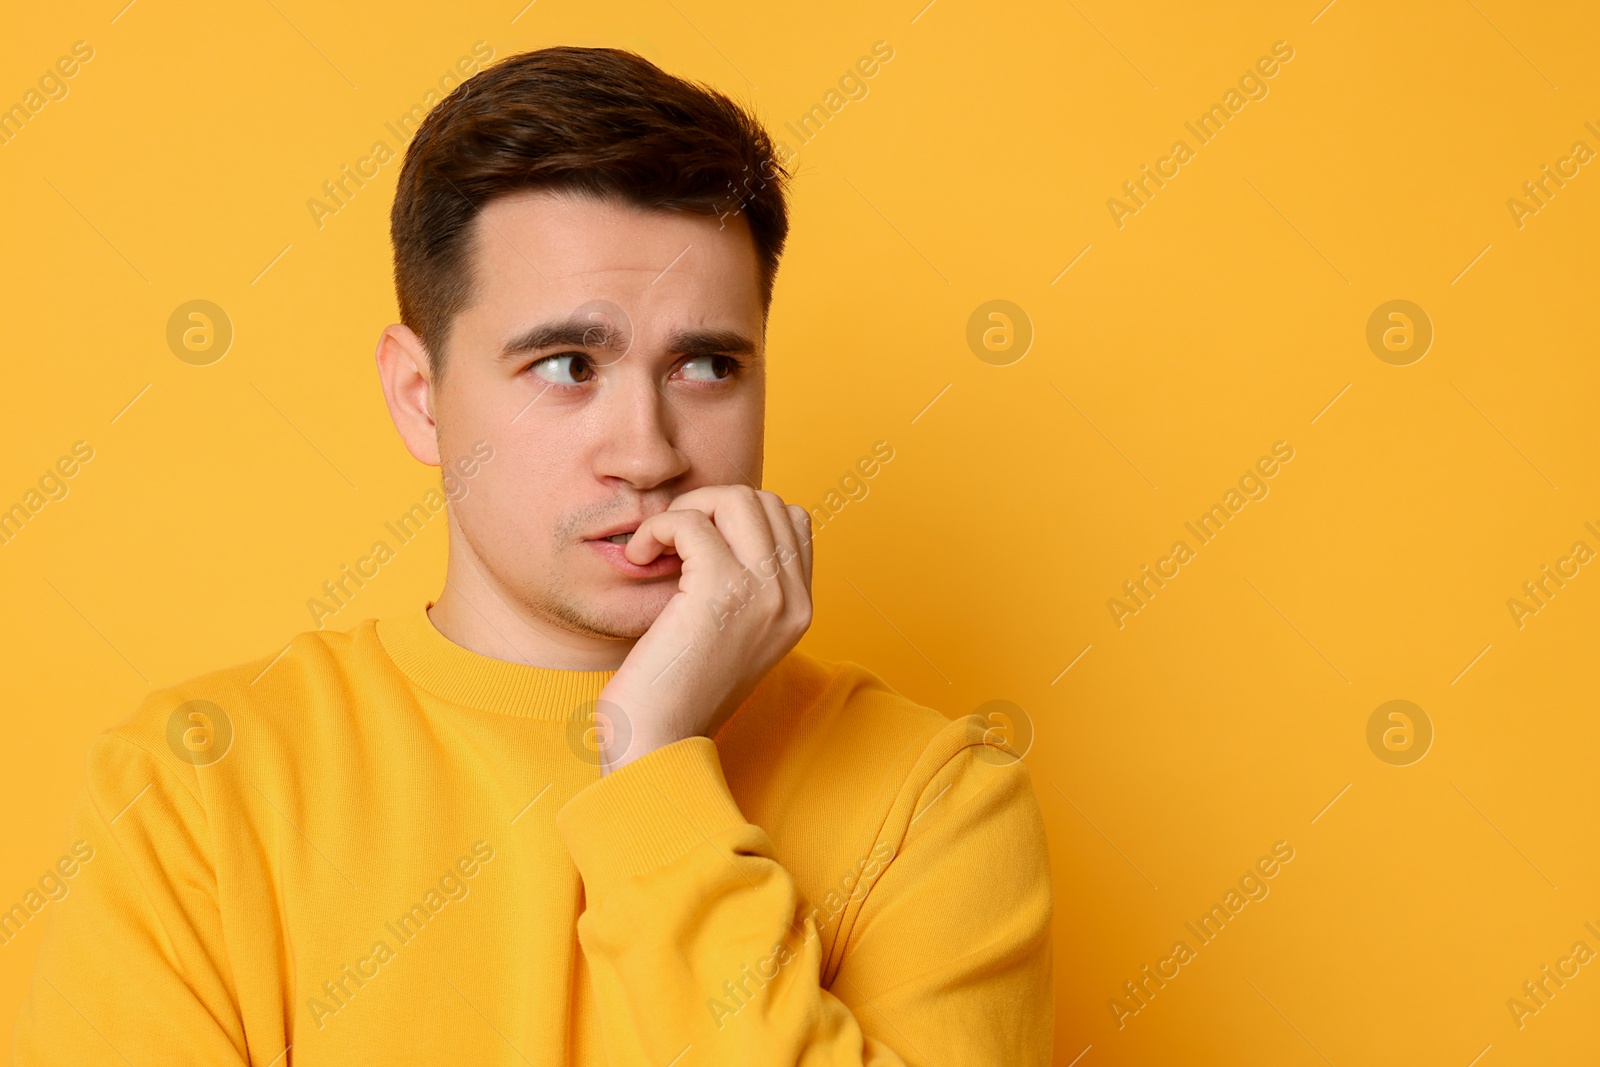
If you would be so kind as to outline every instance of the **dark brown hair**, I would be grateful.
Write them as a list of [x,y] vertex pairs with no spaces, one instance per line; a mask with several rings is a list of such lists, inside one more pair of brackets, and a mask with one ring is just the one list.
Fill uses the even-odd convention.
[[423,340],[436,381],[441,374],[453,317],[471,302],[474,281],[469,260],[475,218],[491,199],[520,189],[539,187],[619,199],[639,207],[744,218],[755,243],[765,316],[788,229],[784,186],[790,176],[765,130],[751,113],[710,86],[671,76],[638,54],[621,49],[559,46],[513,55],[467,79],[427,115],[407,150],[391,212],[395,283],[401,320]]

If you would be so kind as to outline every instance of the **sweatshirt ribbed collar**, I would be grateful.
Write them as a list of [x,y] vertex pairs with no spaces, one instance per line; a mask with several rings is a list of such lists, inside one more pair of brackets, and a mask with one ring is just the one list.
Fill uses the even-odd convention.
[[377,632],[380,643],[396,667],[417,686],[446,701],[481,710],[544,720],[567,720],[590,711],[604,686],[615,674],[615,670],[568,670],[533,666],[487,656],[453,643],[434,626],[426,611],[434,602],[428,601],[410,610],[378,621]]

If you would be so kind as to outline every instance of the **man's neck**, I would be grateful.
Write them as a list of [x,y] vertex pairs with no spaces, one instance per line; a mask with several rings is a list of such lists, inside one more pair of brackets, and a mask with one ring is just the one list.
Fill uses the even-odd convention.
[[528,614],[500,590],[490,577],[452,553],[447,568],[445,587],[427,613],[435,628],[453,643],[484,656],[541,667],[564,670],[612,670],[619,667],[632,647],[633,641],[576,634]]

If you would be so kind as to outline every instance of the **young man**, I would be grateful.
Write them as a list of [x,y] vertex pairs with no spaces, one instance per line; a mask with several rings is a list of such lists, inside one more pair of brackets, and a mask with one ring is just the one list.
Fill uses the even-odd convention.
[[765,322],[787,226],[783,167],[762,127],[731,101],[616,49],[554,48],[513,57],[467,80],[430,114],[408,149],[391,218],[401,324],[384,329],[376,357],[388,409],[410,453],[445,470],[450,499],[448,575],[436,602],[344,632],[303,632],[283,652],[153,692],[129,721],[98,738],[71,836],[91,850],[53,914],[16,1040],[17,1064],[572,1064],[1045,1065],[1051,1053],[1051,885],[1041,817],[1025,766],[973,714],[954,720],[909,702],[853,662],[828,663],[793,650],[809,623],[813,555],[808,516],[761,485]]

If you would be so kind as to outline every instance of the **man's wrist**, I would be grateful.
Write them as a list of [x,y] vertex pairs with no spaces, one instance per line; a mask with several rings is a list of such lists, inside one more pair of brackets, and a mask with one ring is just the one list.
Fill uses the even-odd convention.
[[614,754],[602,749],[601,755],[600,768],[602,777],[614,772],[657,749],[694,735],[693,733],[674,733],[669,731],[647,735],[634,734],[629,737],[625,750]]

